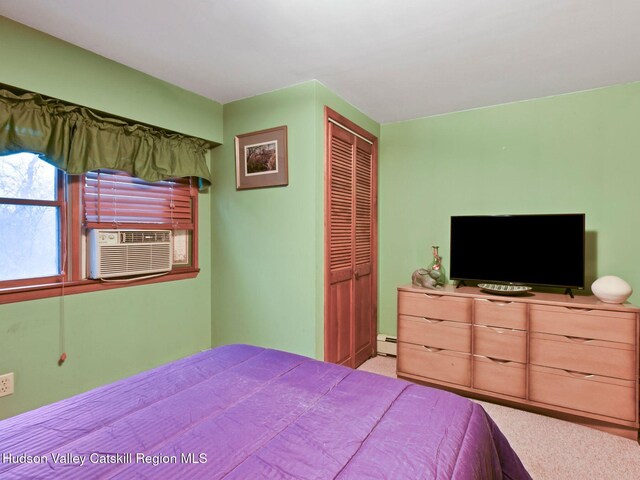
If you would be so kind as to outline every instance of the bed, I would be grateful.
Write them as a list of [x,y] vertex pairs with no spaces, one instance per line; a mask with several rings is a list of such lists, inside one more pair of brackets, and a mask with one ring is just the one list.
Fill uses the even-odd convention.
[[68,479],[106,478],[133,479],[223,478],[232,479],[278,478],[283,479],[375,478],[394,479],[531,479],[501,432],[480,405],[451,393],[274,350],[245,345],[231,345],[212,349],[0,422],[0,479],[46,478]]

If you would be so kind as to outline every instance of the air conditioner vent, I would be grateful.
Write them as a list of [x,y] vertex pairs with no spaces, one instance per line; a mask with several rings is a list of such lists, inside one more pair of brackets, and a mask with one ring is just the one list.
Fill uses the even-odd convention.
[[168,242],[170,241],[171,231],[120,231],[120,243],[145,243]]
[[89,231],[88,239],[89,261],[89,277],[94,279],[149,274],[171,271],[172,265],[173,248],[171,231],[167,230],[154,231],[142,230],[101,230],[95,229]]

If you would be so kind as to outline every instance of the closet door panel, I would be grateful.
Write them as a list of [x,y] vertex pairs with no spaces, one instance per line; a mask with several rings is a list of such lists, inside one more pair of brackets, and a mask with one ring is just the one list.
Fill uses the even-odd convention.
[[372,328],[372,288],[370,275],[366,275],[355,279],[355,323],[354,327],[355,347],[355,360],[356,366],[358,366],[373,355],[373,347],[371,340],[373,335]]
[[329,248],[331,283],[335,283],[346,276],[351,277],[353,273],[353,252],[354,248],[353,235],[354,212],[353,197],[353,174],[352,161],[354,145],[352,140],[346,132],[331,124],[330,163],[330,197]]
[[353,186],[354,182],[353,161],[355,143],[352,135],[333,124],[329,124],[330,139],[329,144],[329,153],[328,178],[329,186],[328,201],[329,219],[327,227],[328,245],[327,249],[329,268],[328,272],[329,292],[327,333],[331,339],[325,353],[327,361],[354,366],[352,324],[353,312],[354,236],[355,211],[353,199]]
[[350,366],[352,358],[352,334],[351,327],[352,283],[350,280],[333,284],[330,290],[330,303],[332,310],[330,317],[331,321],[329,327],[335,340],[333,343],[332,362],[344,365]]
[[372,145],[356,137],[355,150],[354,200],[355,206],[355,317],[355,347],[356,365],[360,364],[373,355],[374,349],[372,342],[373,334],[372,329],[373,301],[372,294],[373,290],[372,279],[372,226],[373,198]]

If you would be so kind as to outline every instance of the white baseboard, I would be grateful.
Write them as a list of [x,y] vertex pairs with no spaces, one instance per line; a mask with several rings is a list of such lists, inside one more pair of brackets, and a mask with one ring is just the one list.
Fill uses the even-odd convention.
[[397,356],[397,338],[394,336],[383,334],[377,334],[377,351],[378,355],[389,356]]

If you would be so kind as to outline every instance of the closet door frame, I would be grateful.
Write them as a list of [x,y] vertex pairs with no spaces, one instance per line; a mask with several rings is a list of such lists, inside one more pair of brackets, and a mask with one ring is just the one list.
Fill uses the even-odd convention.
[[[372,150],[372,173],[371,186],[372,190],[371,221],[371,289],[372,293],[371,328],[371,335],[372,355],[376,355],[377,337],[377,320],[378,286],[377,272],[378,262],[378,138],[372,134],[332,109],[325,105],[325,127],[324,204],[324,312],[324,360],[335,363],[337,359],[337,340],[331,336],[332,332],[330,323],[331,308],[330,257],[330,198],[331,194],[330,171],[330,160],[329,156],[331,139],[329,124],[332,120],[370,141]],[[355,362],[355,332],[351,331],[352,353],[351,363]],[[352,297],[352,306],[351,325],[353,325],[354,300]]]

